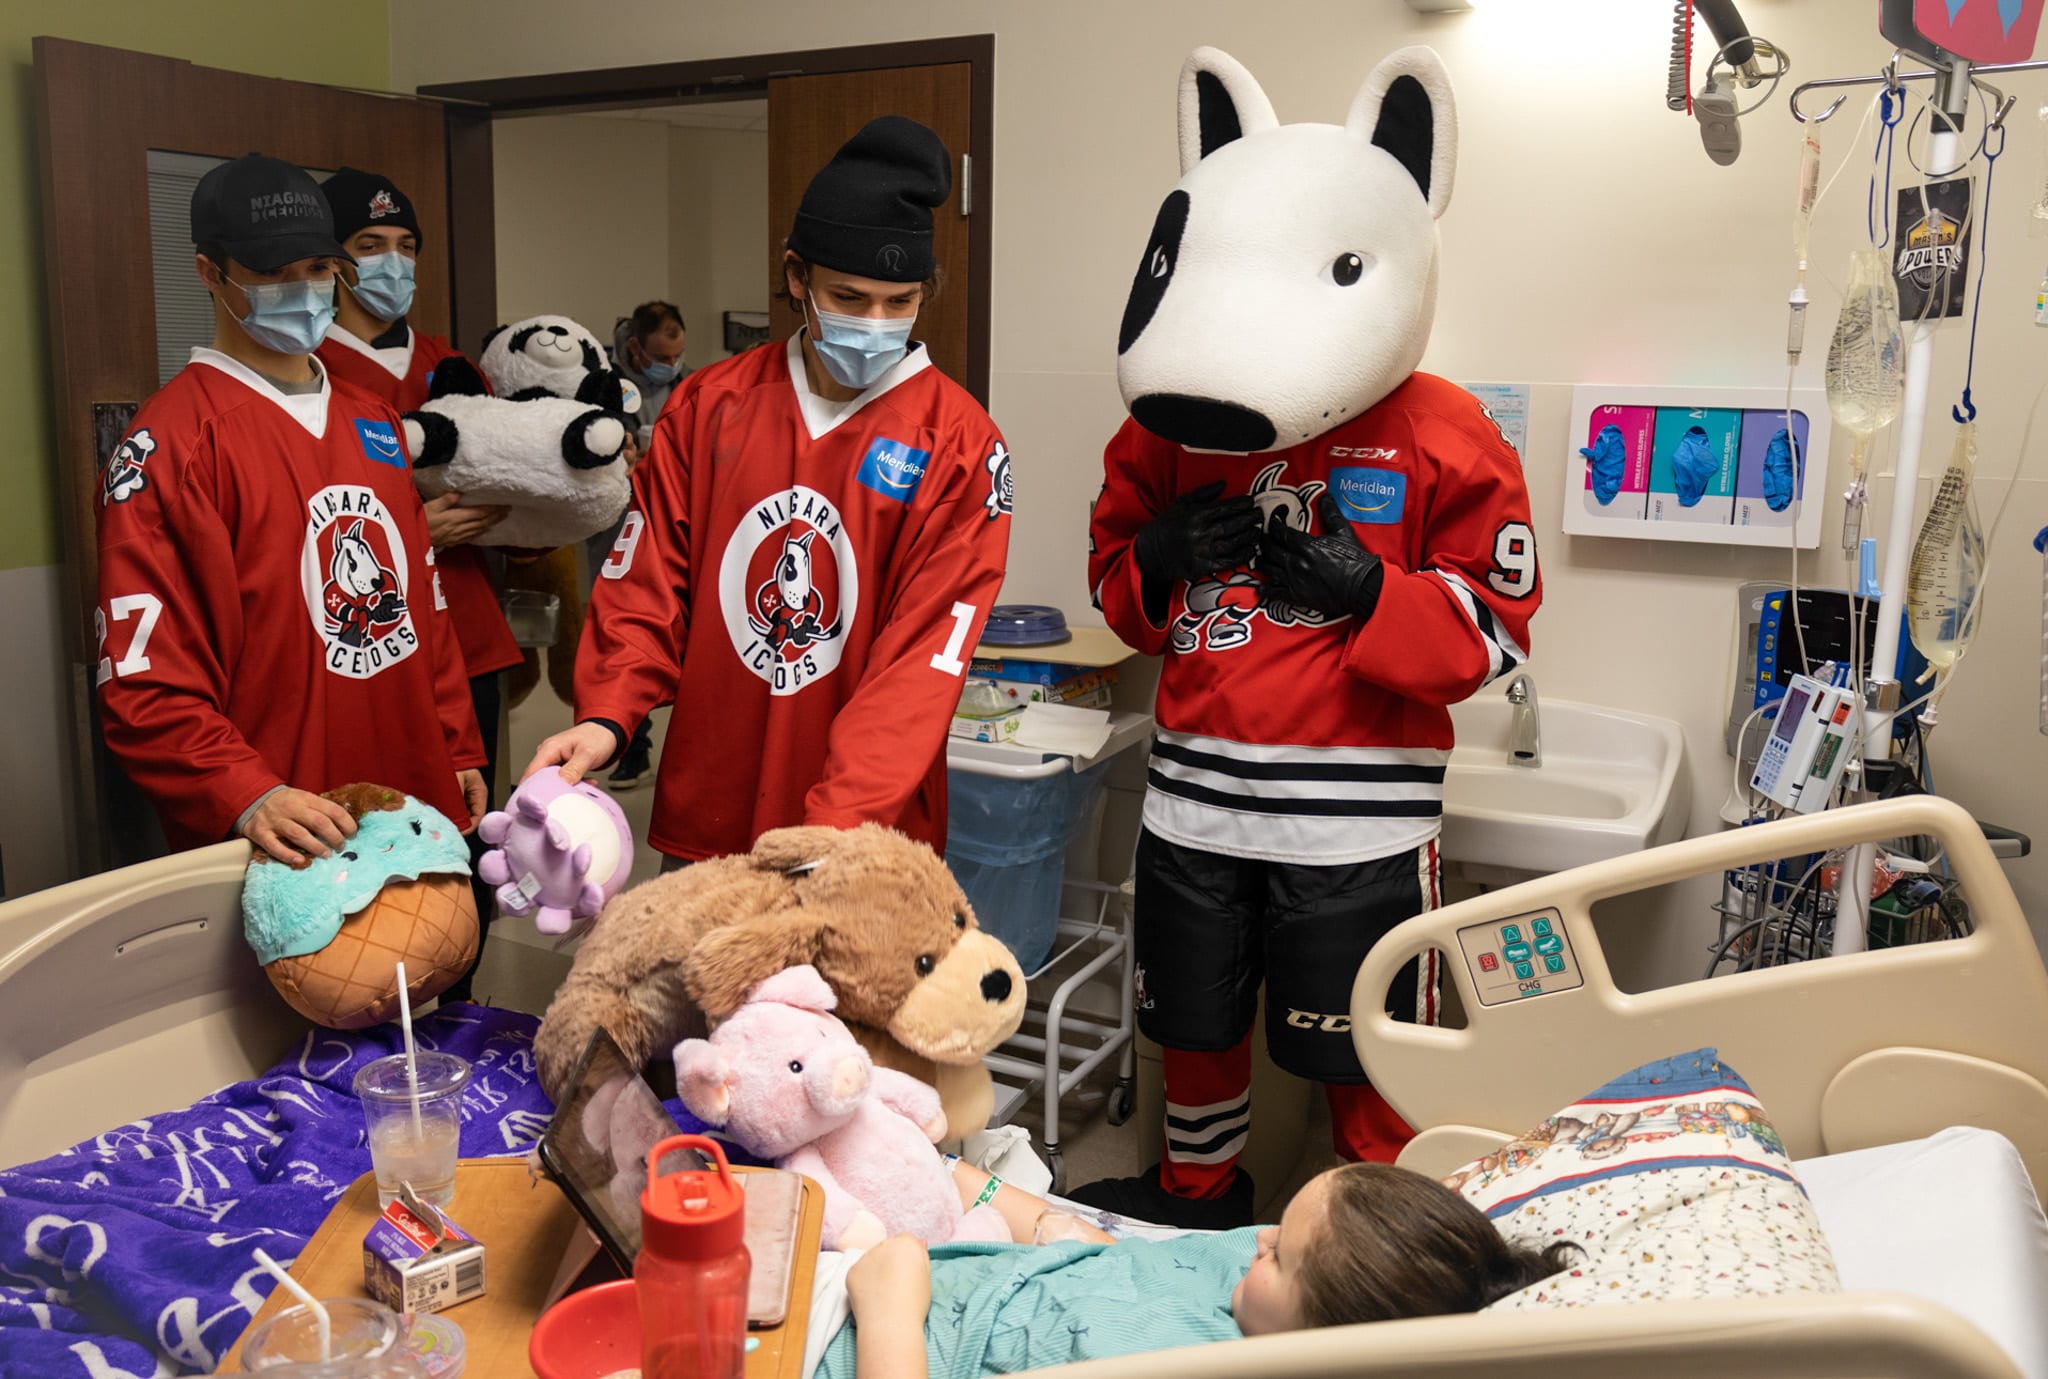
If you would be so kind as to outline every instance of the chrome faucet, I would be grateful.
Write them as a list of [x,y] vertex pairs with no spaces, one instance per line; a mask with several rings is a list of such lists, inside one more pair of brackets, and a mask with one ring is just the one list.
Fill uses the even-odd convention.
[[1525,673],[1515,677],[1507,686],[1506,697],[1512,708],[1508,747],[1508,764],[1534,768],[1541,765],[1541,744],[1538,697],[1533,677]]

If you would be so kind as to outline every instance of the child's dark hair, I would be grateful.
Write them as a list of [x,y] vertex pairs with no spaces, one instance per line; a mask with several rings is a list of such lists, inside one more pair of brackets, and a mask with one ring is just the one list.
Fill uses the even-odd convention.
[[1326,1214],[1296,1269],[1303,1324],[1314,1327],[1478,1311],[1503,1297],[1569,1267],[1576,1246],[1562,1241],[1540,1251],[1510,1244],[1477,1208],[1433,1178],[1387,1165],[1354,1162],[1331,1174]]

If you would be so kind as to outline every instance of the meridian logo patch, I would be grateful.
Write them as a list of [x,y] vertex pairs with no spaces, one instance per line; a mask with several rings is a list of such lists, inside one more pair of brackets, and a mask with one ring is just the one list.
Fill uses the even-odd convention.
[[1400,522],[1404,512],[1407,475],[1393,471],[1365,466],[1333,467],[1329,477],[1329,490],[1345,517],[1353,522],[1364,524],[1394,524]]
[[409,468],[402,442],[394,427],[388,423],[366,419],[355,419],[354,424],[363,453],[369,460],[401,469]]
[[926,473],[930,456],[928,451],[916,449],[900,441],[877,437],[870,445],[856,474],[858,482],[889,499],[907,504],[913,499]]

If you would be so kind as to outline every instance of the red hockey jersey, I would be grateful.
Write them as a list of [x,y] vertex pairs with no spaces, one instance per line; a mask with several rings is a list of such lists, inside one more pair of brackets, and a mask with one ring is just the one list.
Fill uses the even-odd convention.
[[844,827],[875,820],[941,847],[946,819],[943,745],[963,674],[1004,575],[1012,503],[1008,452],[992,420],[965,391],[931,366],[921,346],[852,403],[835,404],[810,392],[798,336],[697,371],[678,387],[633,478],[634,499],[595,589],[576,668],[576,716],[631,727],[654,706],[672,701],[649,840],[662,853],[691,859],[747,850],[762,831],[803,822]]
[[326,380],[318,393],[286,396],[227,355],[200,348],[189,364],[144,405],[105,469],[99,495],[98,683],[106,745],[159,810],[174,849],[222,841],[249,804],[280,783],[318,792],[356,780],[405,789],[466,826],[456,772],[485,760],[458,654],[438,599],[422,504],[413,488],[396,412],[345,384]]
[[[1105,483],[1091,519],[1090,582],[1108,624],[1131,646],[1164,657],[1144,823],[1167,840],[1230,855],[1329,866],[1391,855],[1426,842],[1439,831],[1445,763],[1454,736],[1446,708],[1527,659],[1528,623],[1542,596],[1521,461],[1480,402],[1451,383],[1418,372],[1369,411],[1298,446],[1250,455],[1190,452],[1127,421],[1106,448]],[[1316,499],[1328,491],[1365,547],[1383,559],[1384,584],[1375,612],[1365,622],[1293,608],[1269,598],[1255,565],[1173,587],[1165,625],[1154,625],[1144,610],[1133,538],[1174,496],[1216,481],[1305,530],[1320,530]]]
[[[473,677],[505,669],[520,662],[523,656],[506,620],[480,548],[466,544],[437,551],[437,570],[467,674]],[[456,354],[444,340],[408,328],[408,343],[403,347],[376,348],[338,326],[333,326],[316,352],[333,377],[382,399],[400,413],[415,410],[427,400],[431,374],[440,361]]]

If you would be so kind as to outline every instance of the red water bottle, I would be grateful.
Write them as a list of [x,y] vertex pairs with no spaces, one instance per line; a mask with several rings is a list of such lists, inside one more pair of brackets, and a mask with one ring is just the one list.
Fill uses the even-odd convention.
[[[633,1267],[639,1310],[644,1379],[743,1379],[751,1259],[744,1243],[744,1194],[717,1143],[701,1135],[676,1135],[662,1141],[649,1152],[647,1185],[642,1195],[642,1248]],[[682,1148],[699,1149],[715,1161],[717,1171],[657,1173],[662,1157]]]

